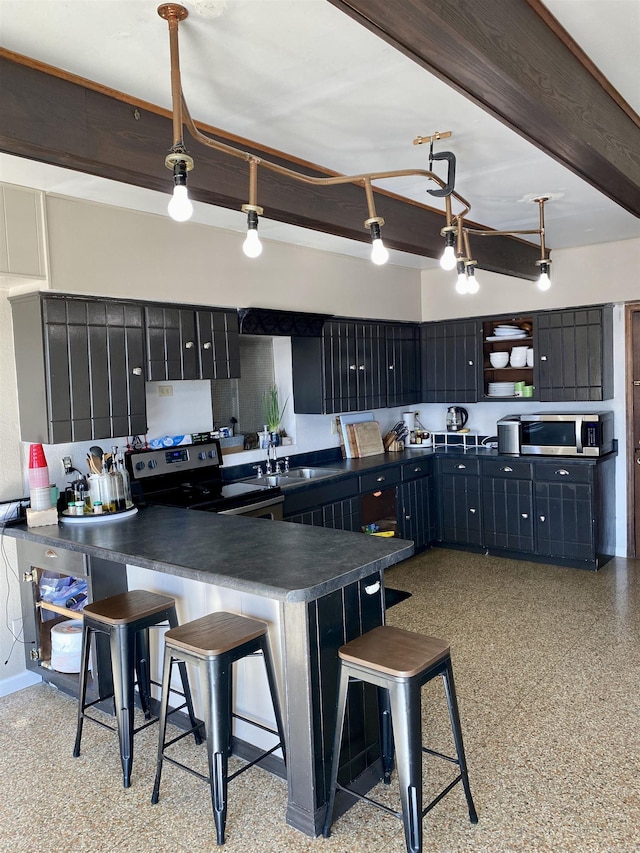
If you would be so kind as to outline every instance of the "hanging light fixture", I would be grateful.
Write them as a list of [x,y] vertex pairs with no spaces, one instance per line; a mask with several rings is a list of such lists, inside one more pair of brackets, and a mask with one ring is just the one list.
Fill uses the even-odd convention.
[[[192,214],[193,208],[187,192],[187,173],[194,168],[194,159],[187,153],[183,140],[184,125],[195,140],[218,151],[248,161],[250,173],[249,202],[240,208],[247,214],[247,235],[242,249],[249,258],[261,255],[262,247],[258,234],[258,221],[264,210],[256,204],[257,171],[258,165],[289,179],[317,186],[332,186],[349,183],[364,187],[369,215],[364,224],[369,230],[372,244],[371,259],[377,266],[387,262],[389,254],[380,234],[385,220],[376,213],[372,184],[373,180],[413,176],[422,177],[437,185],[437,189],[427,189],[428,194],[445,200],[446,224],[441,233],[445,241],[444,251],[440,261],[442,268],[448,270],[456,269],[458,274],[456,289],[462,293],[474,293],[479,290],[475,277],[476,260],[471,257],[468,238],[470,234],[476,236],[512,236],[537,233],[541,240],[541,251],[539,288],[546,289],[550,286],[549,273],[550,260],[544,244],[544,203],[548,198],[534,199],[540,204],[540,229],[524,231],[495,231],[464,228],[463,221],[470,211],[470,205],[455,189],[455,156],[449,151],[433,153],[433,142],[451,136],[451,132],[436,132],[431,136],[414,138],[414,145],[430,142],[429,166],[436,160],[446,160],[448,164],[447,180],[443,180],[430,169],[405,169],[353,175],[311,176],[257,156],[202,133],[196,126],[190,114],[182,91],[178,44],[178,27],[188,16],[187,8],[178,3],[163,3],[156,11],[168,24],[170,44],[173,144],[164,164],[173,171],[174,195],[169,205],[170,216],[179,221],[186,221]],[[454,197],[463,209],[453,217],[451,202]]]

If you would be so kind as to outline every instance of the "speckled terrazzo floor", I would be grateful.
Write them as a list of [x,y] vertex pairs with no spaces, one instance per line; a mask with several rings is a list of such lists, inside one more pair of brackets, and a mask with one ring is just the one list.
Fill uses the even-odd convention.
[[[387,585],[413,592],[413,597],[389,610],[389,623],[445,638],[450,642],[473,793],[480,820],[476,827],[469,823],[462,790],[458,785],[424,820],[424,851],[515,851],[597,853],[640,851],[640,561],[614,560],[597,573],[434,549],[388,571]],[[0,850],[48,853],[126,851],[134,853],[197,853],[216,849],[207,787],[194,778],[166,765],[159,805],[151,806],[157,727],[137,735],[132,788],[122,789],[118,753],[111,733],[87,724],[80,759],[72,759],[76,703],[49,686],[39,685],[0,699]],[[359,804],[335,824],[331,839],[311,839],[285,825],[286,783],[256,768],[232,782],[225,850],[229,853],[316,853],[404,853],[402,827],[394,818]],[[424,689],[423,719],[432,747],[450,749],[450,734],[440,679]],[[435,785],[444,768],[432,761],[425,768],[426,785]],[[183,748],[191,760],[201,760],[203,751],[185,739]]]

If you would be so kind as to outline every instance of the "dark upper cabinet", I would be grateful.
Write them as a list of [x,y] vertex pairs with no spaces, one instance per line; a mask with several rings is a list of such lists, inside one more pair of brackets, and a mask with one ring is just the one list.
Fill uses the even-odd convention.
[[240,376],[239,335],[237,311],[198,309],[173,305],[148,304],[144,307],[147,350],[147,379],[154,381],[232,378]]
[[[411,398],[416,386],[417,327],[413,327],[413,337],[406,332],[398,333],[396,324],[377,323],[372,321],[329,320],[325,323],[320,337],[292,337],[294,408],[297,413],[326,414],[377,409],[387,406],[414,402]],[[393,385],[389,385],[389,374],[393,375]]]
[[31,294],[11,300],[13,317],[22,440],[56,444],[146,433],[146,408],[144,382],[144,340],[142,307],[134,303],[46,294]]
[[421,401],[420,363],[420,335],[419,328],[413,324],[394,324],[385,326],[386,350],[387,406],[392,407],[417,404]]
[[478,387],[480,380],[478,365],[480,351],[479,342],[479,323],[474,320],[425,323],[421,328],[421,349],[422,401],[427,402],[476,402],[478,398]]
[[544,312],[534,316],[534,341],[535,363],[537,368],[536,397],[542,401],[597,401],[611,399],[613,394],[613,308],[610,304],[568,310]]

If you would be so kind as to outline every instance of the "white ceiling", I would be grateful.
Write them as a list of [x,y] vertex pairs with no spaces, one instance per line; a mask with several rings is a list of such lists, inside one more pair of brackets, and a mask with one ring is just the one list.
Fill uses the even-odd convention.
[[[453,137],[439,144],[438,150],[452,149],[457,159],[456,189],[472,203],[470,219],[496,229],[537,228],[539,210],[529,199],[544,194],[555,199],[546,210],[547,240],[552,249],[640,237],[640,221],[355,22],[324,0],[184,0],[190,16],[180,26],[180,52],[184,94],[195,119],[345,174],[407,168],[428,168],[428,146],[413,146],[415,136],[450,130]],[[168,25],[156,15],[156,0],[0,0],[0,45],[161,106],[170,108]],[[640,113],[640,0],[546,0],[546,5],[633,108]],[[0,181],[38,187],[44,190],[164,214],[167,199],[164,195],[0,154]],[[366,257],[370,249],[362,244],[268,221],[268,209],[260,225],[261,236]],[[245,215],[197,203],[195,220],[239,231],[245,229]],[[426,195],[426,183],[410,178],[379,183],[401,195],[438,207],[439,202]],[[393,251],[392,262],[419,268],[434,265],[430,260]],[[197,164],[198,144],[187,139],[187,145]],[[167,193],[172,182],[167,172]]]

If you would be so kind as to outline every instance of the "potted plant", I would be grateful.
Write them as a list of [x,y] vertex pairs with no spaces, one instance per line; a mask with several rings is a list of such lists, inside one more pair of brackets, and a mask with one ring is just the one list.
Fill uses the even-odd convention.
[[279,443],[279,428],[288,402],[288,398],[280,409],[278,389],[277,385],[273,384],[268,390],[263,393],[262,400],[262,408],[264,420],[267,429],[271,435],[271,440],[275,443]]

